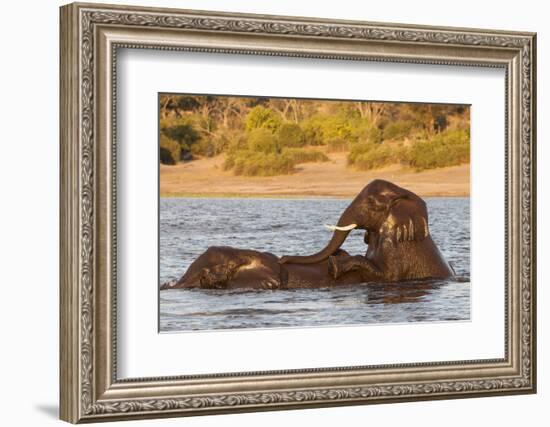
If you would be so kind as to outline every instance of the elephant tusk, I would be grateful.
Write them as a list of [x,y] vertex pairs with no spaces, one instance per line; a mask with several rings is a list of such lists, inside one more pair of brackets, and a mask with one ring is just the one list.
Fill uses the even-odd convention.
[[351,224],[346,226],[326,225],[325,223],[325,227],[330,230],[333,231],[337,231],[335,230],[342,231],[348,231],[353,229],[357,227],[359,225],[355,224]]
[[422,216],[422,220],[424,224],[424,229],[425,233],[424,238],[428,237],[429,233],[428,223],[427,222],[425,218],[423,217]]

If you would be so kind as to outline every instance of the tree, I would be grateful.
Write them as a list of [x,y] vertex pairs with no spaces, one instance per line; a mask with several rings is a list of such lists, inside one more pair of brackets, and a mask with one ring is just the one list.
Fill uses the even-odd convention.
[[160,135],[160,162],[163,164],[172,165],[176,164],[179,160],[181,155],[181,149],[179,144],[175,141],[169,138],[164,135]]
[[192,124],[185,119],[182,118],[178,119],[167,119],[161,120],[161,142],[163,136],[179,144],[180,150],[180,157],[176,158],[178,160],[182,159],[186,154],[190,152],[193,145],[199,141],[200,137],[199,133],[195,129]]
[[281,117],[275,113],[272,109],[261,106],[256,106],[250,110],[246,117],[245,125],[248,132],[254,129],[261,128],[266,129],[274,133],[276,132],[282,123]]
[[280,147],[277,140],[274,136],[273,133],[266,128],[259,127],[251,130],[248,134],[248,147],[251,152],[262,153],[267,153],[276,152],[280,151]]
[[166,118],[170,115],[177,117],[182,117],[184,112],[193,111],[198,105],[197,97],[180,95],[170,95],[164,94],[160,96],[160,114],[161,118]]
[[294,123],[283,123],[279,128],[277,132],[277,139],[281,147],[300,147],[306,144],[306,137],[303,131],[300,126]]

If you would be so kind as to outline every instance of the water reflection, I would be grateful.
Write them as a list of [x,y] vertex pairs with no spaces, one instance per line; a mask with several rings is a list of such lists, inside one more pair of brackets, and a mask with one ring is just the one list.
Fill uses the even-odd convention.
[[368,303],[398,304],[405,303],[414,302],[428,295],[434,291],[439,289],[445,284],[439,281],[435,281],[433,282],[412,282],[393,284],[368,284],[369,292],[367,297]]

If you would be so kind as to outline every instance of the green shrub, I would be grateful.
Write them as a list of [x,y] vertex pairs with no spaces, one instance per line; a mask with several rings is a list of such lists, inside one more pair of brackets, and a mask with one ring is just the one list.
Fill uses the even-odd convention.
[[393,163],[400,163],[406,165],[410,164],[409,163],[410,153],[410,147],[406,146],[402,144],[393,144],[393,148],[392,148],[394,159],[395,157],[395,162]]
[[266,108],[260,105],[258,105],[250,110],[247,115],[245,121],[245,126],[247,131],[249,131],[260,128],[266,129],[274,133],[278,130],[282,123],[282,119],[279,114],[269,108]]
[[160,123],[161,134],[179,143],[183,152],[190,151],[192,146],[200,140],[200,134],[195,129],[191,121],[185,118],[170,118],[168,119],[162,119]]
[[212,157],[220,153],[221,151],[218,146],[221,142],[221,138],[214,136],[204,137],[197,143],[192,146],[190,150],[192,154],[205,156],[208,157]]
[[304,135],[305,145],[317,146],[325,144],[322,126],[320,122],[314,117],[304,121],[301,125],[303,130]]
[[326,154],[320,151],[310,150],[298,148],[287,148],[283,150],[283,155],[288,155],[296,164],[318,162],[325,162],[330,161]]
[[402,145],[383,143],[379,144],[369,143],[361,143],[353,144],[348,155],[348,164],[360,170],[367,170],[382,167],[386,165],[399,163],[414,167],[417,171],[466,163],[470,162],[470,151],[469,134],[467,130],[456,129],[442,132],[431,139],[421,139],[409,147]]
[[382,131],[365,119],[360,118],[357,114],[345,114],[317,114],[307,119],[300,124],[304,132],[306,145],[328,145],[330,141],[343,140],[349,143],[355,143],[359,141],[365,141],[377,143],[382,142]]
[[263,128],[257,128],[250,131],[247,136],[247,148],[253,152],[267,153],[278,152],[280,149],[279,144],[272,132],[267,129]]
[[235,175],[254,176],[270,176],[290,174],[294,172],[296,164],[311,162],[322,162],[330,160],[323,152],[309,150],[298,148],[286,148],[279,152],[260,152],[249,150],[238,150],[228,153],[228,154],[222,166],[223,170],[232,170]]
[[238,153],[234,151],[234,152],[229,153],[226,157],[222,165],[222,170],[227,171],[233,169],[235,166],[235,162],[237,154]]
[[161,134],[160,139],[160,161],[162,164],[173,165],[177,163],[180,159],[181,153],[181,148],[179,143]]
[[292,156],[287,153],[263,153],[253,152],[249,150],[244,150],[229,153],[223,165],[223,170],[233,170],[234,175],[257,176],[270,176],[288,174],[294,172],[295,161],[293,160]]
[[414,121],[410,120],[399,120],[388,123],[383,130],[383,140],[400,140],[410,135],[414,127]]
[[343,140],[352,141],[357,140],[357,130],[347,117],[342,115],[334,116],[329,115],[324,118],[322,122],[323,136],[325,141],[336,138],[345,139]]
[[191,147],[191,151],[193,154],[197,154],[209,157],[212,157],[227,151],[238,149],[246,148],[247,141],[242,132],[234,131],[229,131],[207,136],[203,136],[200,141]]
[[470,162],[470,154],[469,131],[457,129],[445,131],[435,136],[431,141],[423,140],[416,142],[411,148],[408,153],[408,164],[412,167],[419,171],[426,169],[457,165]]
[[283,123],[279,128],[276,135],[278,143],[280,147],[303,147],[306,143],[306,138],[303,130],[297,124],[293,123]]
[[375,126],[369,126],[364,130],[367,142],[375,144],[381,144],[384,139],[382,131]]
[[235,134],[230,137],[226,148],[226,152],[232,152],[238,150],[243,150],[248,148],[248,140],[247,135],[241,132],[235,132]]
[[355,144],[352,146],[348,155],[347,162],[349,166],[353,166],[358,158],[372,149],[372,144],[360,143],[359,144]]
[[387,144],[362,143],[360,144],[356,144],[352,147],[348,156],[348,164],[360,170],[367,170],[379,168],[392,163],[397,163],[397,159],[393,151],[392,147]]

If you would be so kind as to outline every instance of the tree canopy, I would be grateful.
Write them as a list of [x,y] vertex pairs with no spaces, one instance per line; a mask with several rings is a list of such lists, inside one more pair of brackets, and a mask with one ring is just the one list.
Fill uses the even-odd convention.
[[462,105],[350,101],[198,95],[182,95],[162,94],[160,98],[160,161],[167,165],[204,156],[227,155],[224,168],[237,174],[254,175],[272,175],[292,173],[296,164],[308,161],[327,161],[326,153],[336,151],[348,152],[348,166],[359,169],[371,169],[398,162],[419,170],[469,162],[469,107]]

